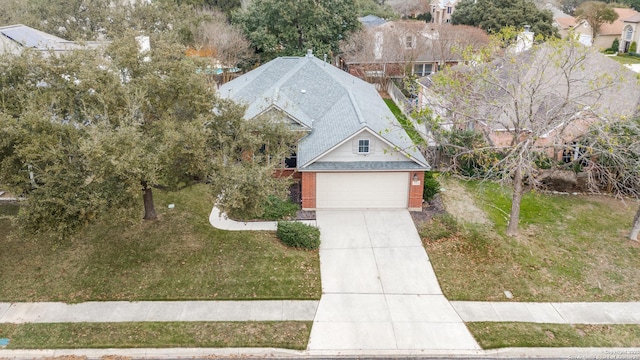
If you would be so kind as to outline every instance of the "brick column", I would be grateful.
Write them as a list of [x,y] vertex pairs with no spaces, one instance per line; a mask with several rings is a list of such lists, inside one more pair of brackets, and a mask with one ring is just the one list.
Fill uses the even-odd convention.
[[316,173],[310,172],[303,172],[302,175],[302,210],[315,210],[316,206]]
[[[424,172],[411,172],[409,182],[410,182],[409,201],[409,205],[408,207],[409,211],[422,211],[422,205],[424,185]],[[414,181],[414,175],[417,175],[417,181]]]

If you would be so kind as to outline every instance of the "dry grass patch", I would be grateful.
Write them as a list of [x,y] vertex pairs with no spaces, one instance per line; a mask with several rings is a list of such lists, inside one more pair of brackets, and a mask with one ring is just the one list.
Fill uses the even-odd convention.
[[186,323],[147,322],[143,323],[69,323],[47,324],[0,324],[0,337],[10,338],[8,349],[42,349],[111,348],[165,348],[188,347],[270,347],[296,349],[305,349],[309,338],[312,322],[193,322]]

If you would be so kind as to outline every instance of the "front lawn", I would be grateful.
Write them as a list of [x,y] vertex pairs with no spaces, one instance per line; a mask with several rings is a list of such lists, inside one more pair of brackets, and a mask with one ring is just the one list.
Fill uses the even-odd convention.
[[466,324],[483,349],[488,349],[510,347],[640,347],[640,325],[576,325],[554,324],[510,323],[493,323],[483,322]]
[[640,64],[640,58],[633,57],[629,56],[612,56],[608,58],[610,58],[622,64]]
[[228,347],[232,348],[247,347],[271,347],[304,350],[307,346],[312,322],[155,322],[143,322],[141,323],[71,323],[19,324],[0,324],[0,338],[10,338],[8,349],[67,349],[90,348],[165,348],[188,347]]
[[[583,301],[640,301],[640,245],[626,239],[638,203],[628,199],[626,203],[604,196],[558,195],[531,193],[524,196],[521,213],[520,236],[513,238],[505,235],[510,199],[510,192],[492,183],[462,183],[449,179],[442,184],[447,190],[443,195],[446,201],[448,191],[457,186],[455,193],[466,192],[469,198],[460,206],[448,206],[447,208],[470,212],[454,219],[452,215],[434,218],[430,223],[417,225],[444,293],[451,300],[510,301],[503,293],[508,290],[514,295],[512,301],[552,302]],[[470,224],[464,219],[483,218],[490,220],[484,224]],[[468,211],[474,207],[468,202],[476,202],[482,217]]]
[[[90,226],[66,243],[54,243],[43,239],[27,240],[16,235],[9,217],[0,217],[0,302],[49,301],[75,302],[109,300],[301,299],[319,299],[321,292],[318,252],[292,249],[281,244],[273,232],[230,232],[215,229],[207,222],[213,201],[203,184],[178,192],[154,192],[159,220],[147,222],[140,220],[124,221],[104,221]],[[171,203],[175,204],[174,210],[166,207]]]

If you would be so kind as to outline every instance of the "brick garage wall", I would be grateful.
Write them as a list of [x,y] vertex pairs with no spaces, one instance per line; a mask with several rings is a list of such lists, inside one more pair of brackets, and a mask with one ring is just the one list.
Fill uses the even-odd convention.
[[[422,209],[423,192],[424,188],[424,172],[411,172],[410,175],[409,203],[408,207],[410,211],[421,211]],[[418,181],[414,181],[414,175],[417,175]]]
[[316,173],[310,172],[302,172],[302,210],[311,210],[316,208]]

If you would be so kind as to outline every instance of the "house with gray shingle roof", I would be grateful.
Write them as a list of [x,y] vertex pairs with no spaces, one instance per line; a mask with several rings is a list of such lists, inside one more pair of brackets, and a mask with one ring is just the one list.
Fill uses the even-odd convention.
[[93,49],[104,44],[100,42],[86,42],[82,44],[66,40],[45,32],[20,24],[5,26],[0,27],[0,54],[7,53],[19,54],[25,49],[32,49],[46,53],[61,53],[70,52],[74,50]]
[[430,168],[423,156],[416,148],[378,93],[374,86],[351,75],[326,62],[316,58],[309,52],[305,57],[283,57],[275,59],[221,86],[219,90],[219,96],[247,106],[245,117],[248,121],[264,114],[278,114],[282,120],[291,123],[294,129],[303,131],[307,134],[298,142],[295,166],[290,170],[300,177],[302,192],[302,207],[307,210],[341,208],[407,208],[411,210],[421,210],[424,171]]

